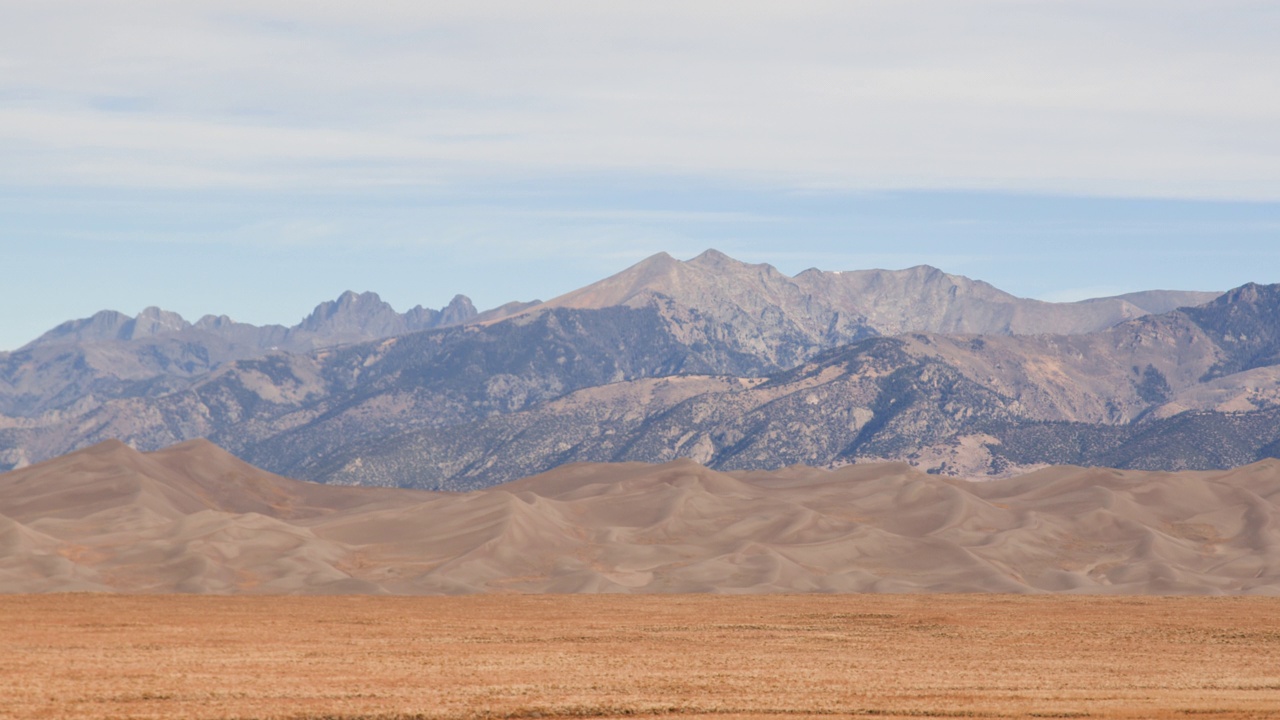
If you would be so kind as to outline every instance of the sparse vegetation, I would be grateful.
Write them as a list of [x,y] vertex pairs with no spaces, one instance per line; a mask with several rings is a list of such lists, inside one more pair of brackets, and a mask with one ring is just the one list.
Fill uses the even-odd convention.
[[1152,404],[1158,404],[1166,402],[1172,397],[1172,390],[1165,375],[1149,363],[1142,372],[1141,379],[1136,388],[1138,394],[1141,399]]
[[[1138,598],[971,596],[482,596],[462,598],[116,596],[112,595],[0,596],[6,627],[0,638],[0,718],[258,718],[351,720],[674,716],[688,718],[841,717],[1120,718],[1280,718],[1280,600],[1272,598]],[[1193,641],[1229,635],[1233,643]]]

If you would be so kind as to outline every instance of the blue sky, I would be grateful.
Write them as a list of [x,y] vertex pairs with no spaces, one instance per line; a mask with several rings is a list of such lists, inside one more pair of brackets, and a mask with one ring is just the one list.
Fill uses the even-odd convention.
[[195,317],[212,311],[246,321],[290,323],[345,289],[375,290],[398,308],[442,305],[461,291],[482,307],[566,292],[660,250],[687,258],[708,247],[790,271],[932,264],[1032,298],[1069,299],[1149,288],[1223,289],[1249,281],[1280,283],[1280,48],[1280,6],[1273,2],[906,0],[819,2],[386,2],[326,5],[278,0],[172,3],[53,0],[6,6],[0,32],[0,294],[0,349],[15,347],[62,320],[111,307],[131,314],[155,304]]

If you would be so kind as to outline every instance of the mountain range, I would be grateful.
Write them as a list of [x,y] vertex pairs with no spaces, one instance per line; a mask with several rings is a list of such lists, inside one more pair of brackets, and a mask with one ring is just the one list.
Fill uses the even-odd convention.
[[418,306],[401,315],[372,292],[357,294],[348,290],[335,300],[322,303],[297,325],[290,327],[275,325],[259,326],[236,322],[225,316],[206,315],[192,324],[178,314],[150,306],[133,318],[115,311],[106,310],[84,319],[68,321],[47,332],[21,349],[28,350],[40,347],[78,345],[114,341],[143,341],[159,338],[173,338],[222,350],[226,354],[213,354],[212,361],[217,362],[278,350],[304,352],[320,347],[369,340],[416,331],[465,323],[475,318],[477,313],[469,298],[460,294],[439,311]]
[[1217,293],[1165,291],[1149,291],[1069,303],[1051,303],[1015,297],[988,284],[924,265],[901,270],[823,271],[812,267],[791,278],[768,264],[746,264],[715,250],[709,250],[685,262],[662,252],[606,279],[520,311],[527,312],[545,308],[597,309],[621,306],[639,308],[667,302],[698,310],[703,316],[741,332],[764,334],[764,339],[802,338],[811,345],[836,345],[866,335],[894,335],[912,332],[964,334],[1071,334],[1093,332],[1125,320],[1210,301]]
[[693,374],[635,380],[585,388],[528,408],[446,428],[424,428],[322,454],[314,475],[333,481],[459,489],[518,478],[572,460],[664,462],[685,456],[719,469],[769,469],[799,463],[827,466],[890,459],[903,459],[936,472],[966,476],[1003,475],[1045,464],[1073,463],[1158,470],[1229,468],[1273,456],[1280,448],[1280,369],[1276,356],[1280,286],[1245,286],[1202,306],[1132,320],[1099,332],[1076,335],[970,336],[923,334],[871,338],[829,350],[789,370],[756,379]]
[[1071,303],[1048,303],[1014,297],[984,283],[927,268],[834,272],[810,269],[791,277],[767,265],[741,263],[714,250],[685,262],[660,254],[601,281],[546,302],[512,303],[480,314],[461,296],[444,309],[396,312],[372,294],[345,294],[291,328],[258,328],[208,316],[192,324],[154,308],[135,318],[107,313],[62,325],[16,352],[0,354],[0,461],[13,469],[115,437],[146,451],[204,436],[272,472],[332,483],[463,489],[499,484],[571,462],[668,461],[688,457],[717,470],[769,470],[797,463],[827,467],[895,459],[941,474],[1003,476],[1046,464],[1079,463],[1150,469],[1225,468],[1269,457],[1280,448],[1276,420],[1280,383],[1280,293],[1275,286],[1246,286],[1227,293],[1156,291]]
[[1280,461],[1271,460],[1228,471],[1173,474],[1058,467],[1015,478],[977,483],[930,475],[902,463],[721,473],[685,459],[659,465],[575,463],[516,482],[463,494],[325,485],[290,480],[255,468],[199,439],[144,455],[115,440],[0,476],[0,592],[93,591],[215,593],[377,593],[422,594],[493,592],[931,592],[1280,594]]

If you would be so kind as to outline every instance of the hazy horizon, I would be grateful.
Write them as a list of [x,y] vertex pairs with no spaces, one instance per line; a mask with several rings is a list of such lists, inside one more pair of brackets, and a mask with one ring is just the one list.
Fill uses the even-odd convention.
[[[342,294],[348,292],[362,293],[373,292],[399,312],[406,312],[416,305],[437,309],[443,308],[452,298],[434,303],[421,301],[404,303],[394,302],[375,287],[362,288],[348,287],[315,299],[294,317],[271,316],[269,308],[264,308],[248,317],[213,308],[199,313],[183,312],[175,306],[153,303],[133,308],[101,307],[81,315],[64,317],[41,328],[34,334],[7,347],[0,345],[0,352],[14,350],[35,339],[41,334],[66,321],[82,319],[102,311],[116,311],[132,317],[151,307],[177,313],[191,323],[207,315],[227,315],[236,321],[262,325],[273,324],[287,326],[294,326],[322,303],[335,300]],[[1224,291],[1245,283],[1241,282],[1231,286],[1213,287],[1133,287],[1098,285],[1073,288],[1052,292],[1031,298],[1049,302],[1072,302],[1150,290],[1171,290]],[[798,257],[779,256],[782,271],[793,276],[806,269],[813,268],[826,271],[850,271],[874,269],[900,270],[919,265],[929,265],[950,273],[947,268],[928,262],[893,265],[874,265],[840,268],[829,268],[816,265],[802,266]],[[548,300],[568,291],[602,279],[608,275],[587,278],[579,284],[551,293],[545,293],[537,297],[515,297],[475,305],[482,312],[511,301]],[[606,272],[610,275],[634,264],[631,259],[619,258],[627,264]],[[675,256],[679,260],[689,260],[701,253],[692,252]],[[970,276],[974,280],[990,282],[981,277]],[[462,294],[475,301],[472,296],[464,291],[458,291]],[[1006,287],[993,283],[997,288],[1008,291]],[[956,256],[957,261],[973,260]],[[889,255],[876,256],[867,257],[893,258]],[[299,297],[301,302],[306,303],[306,298]],[[904,261],[910,256],[902,255]]]
[[460,292],[482,307],[566,293],[661,250],[686,259],[709,247],[789,272],[933,265],[1025,297],[1062,301],[1148,289],[1223,290],[1248,282],[1280,282],[1280,97],[1272,90],[1280,65],[1280,8],[1269,2],[1049,2],[908,0],[891,2],[699,3],[475,2],[464,6],[403,2],[326,9],[287,2],[151,2],[67,0],[8,8],[0,39],[0,255],[7,271],[0,301],[14,309],[0,327],[0,349],[14,349],[63,321],[112,308],[130,314],[153,304],[194,318],[211,312],[258,324],[291,324],[344,290],[375,291],[398,309],[442,306]]

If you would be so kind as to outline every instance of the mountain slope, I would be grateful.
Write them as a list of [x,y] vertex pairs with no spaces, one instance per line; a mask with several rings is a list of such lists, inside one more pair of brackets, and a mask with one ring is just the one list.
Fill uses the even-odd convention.
[[525,311],[554,307],[593,309],[622,305],[638,308],[660,297],[697,310],[723,324],[742,330],[754,325],[765,325],[763,341],[774,344],[791,337],[821,348],[846,343],[870,334],[895,335],[911,332],[977,334],[1077,334],[1100,330],[1133,318],[1208,302],[1219,294],[1204,292],[1155,291],[1069,303],[1051,303],[1015,297],[986,283],[923,266],[900,270],[823,271],[813,268],[791,277],[766,264],[745,264],[713,249],[683,263],[662,252],[620,273]]
[[489,326],[468,326],[413,334],[302,355],[279,354],[229,364],[181,388],[164,394],[114,398],[76,412],[50,412],[0,429],[0,444],[23,449],[31,460],[50,457],[114,436],[151,449],[194,437],[208,436],[266,466],[291,472],[342,444],[382,436],[397,429],[445,426],[518,410],[588,386],[652,376],[723,371],[738,374],[756,374],[776,369],[714,336],[718,329],[694,318],[664,315],[654,308],[636,309],[620,307],[594,311],[554,310]]
[[192,325],[176,314],[150,307],[134,318],[110,311],[62,324],[17,351],[0,354],[0,414],[16,417],[32,417],[48,411],[95,404],[113,398],[163,395],[182,388],[228,363],[281,352],[306,353],[320,348],[365,341],[427,329],[465,323],[477,315],[468,298],[459,295],[442,311],[417,307],[401,315],[373,293],[356,294],[348,291],[334,301],[323,303],[297,325],[290,328],[274,325],[260,327],[208,315]]
[[[354,441],[325,454],[320,464],[306,466],[307,476],[338,482],[463,489],[499,483],[573,461],[667,461],[687,456],[721,470],[777,468],[791,464],[834,465],[866,459],[903,459],[940,472],[963,475],[1005,474],[1017,468],[1048,463],[1083,463],[1147,469],[1224,468],[1279,454],[1280,363],[1255,367],[1273,352],[1268,340],[1280,325],[1280,286],[1232,291],[1204,307],[1140,318],[1097,333],[1074,335],[1000,336],[907,335],[894,338],[872,338],[826,352],[795,368],[763,378],[688,378],[661,382],[646,380],[583,389],[547,404],[469,424],[386,434],[370,442]],[[1226,362],[1249,369],[1220,376]]]
[[[401,315],[373,294],[348,293],[318,308],[297,326],[260,328],[210,316],[193,324],[154,308],[133,319],[109,312],[59,327],[20,351],[0,355],[0,467],[19,467],[115,436],[149,449],[196,437],[211,437],[268,468],[314,479],[362,479],[341,469],[383,452],[371,447],[398,435],[483,423],[593,386],[685,374],[757,378],[797,367],[825,350],[897,330],[975,329],[1002,334],[1061,327],[1073,332],[1198,296],[1194,293],[1160,293],[1061,305],[1017,299],[988,285],[927,268],[839,273],[810,270],[791,278],[766,265],[749,265],[711,250],[685,263],[658,255],[617,275],[544,304],[512,305],[481,315],[461,295],[442,311],[416,309]],[[948,381],[995,410],[974,413],[988,421],[1126,422],[1147,411],[1171,414],[1176,405],[1152,403],[1182,378],[1163,361],[1132,352],[1146,398],[1131,399],[1130,368],[1119,363],[1077,368],[1054,384],[1051,373],[1013,370],[1030,362],[1043,369],[1054,365],[1057,352],[1115,355],[1104,342],[1070,340],[1084,333],[1062,340],[993,342],[1001,357],[962,357],[963,345],[933,363],[962,380]],[[757,413],[757,425],[740,426],[717,441],[691,425],[673,439],[692,433],[700,457],[782,459],[823,462],[841,453],[806,450],[812,439],[773,427]],[[687,441],[671,443],[675,413],[660,434],[635,438],[633,455],[598,457],[606,450],[571,445],[530,457],[541,464],[507,468],[503,476],[546,469],[549,459],[658,459]],[[494,446],[500,433],[432,460],[446,480]],[[1179,387],[1183,409],[1217,408],[1212,395],[1234,392],[1203,383]],[[747,449],[755,426],[799,440],[794,451]],[[933,413],[928,437],[942,441],[967,421],[965,411]],[[835,414],[850,420],[879,412],[863,403],[835,398]],[[1169,350],[1189,356],[1220,342],[1215,337],[1205,346]],[[1105,399],[1105,389],[1118,390],[1120,400]],[[1267,365],[1253,375],[1264,386]],[[1110,385],[1092,376],[1110,372]]]

